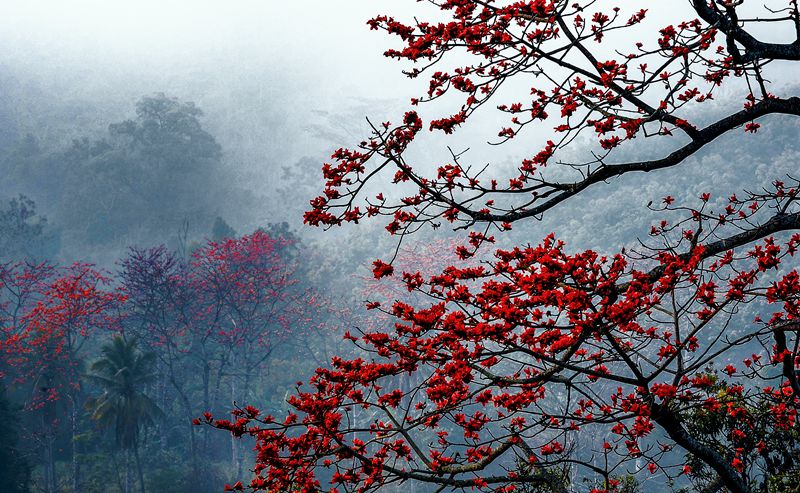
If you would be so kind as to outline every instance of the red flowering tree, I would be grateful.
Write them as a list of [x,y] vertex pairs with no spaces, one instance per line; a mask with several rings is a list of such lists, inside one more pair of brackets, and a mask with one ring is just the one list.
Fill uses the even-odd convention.
[[12,385],[30,384],[34,386],[26,405],[30,409],[36,409],[70,394],[79,387],[81,349],[97,329],[118,330],[116,309],[125,297],[107,288],[110,279],[90,265],[77,264],[64,268],[58,268],[45,264],[5,264],[0,269],[2,296],[0,311],[3,337],[1,341],[3,376],[10,379],[8,383]]
[[3,356],[1,361],[3,365],[0,369],[2,378],[16,377],[16,381],[9,382],[13,384],[23,382],[26,375],[22,374],[17,375],[18,370],[14,367],[25,361],[24,352],[19,351],[29,337],[28,333],[27,314],[32,311],[41,298],[41,293],[46,289],[48,281],[54,276],[54,268],[47,264],[23,264],[8,263],[1,266],[0,277],[2,284],[2,297],[0,303],[0,317],[2,328],[2,337],[0,341]]
[[[392,270],[409,274],[405,276],[393,276],[385,278],[380,277],[381,270],[374,270],[383,263],[373,264],[373,271],[367,276],[359,277],[362,298],[374,304],[382,301],[399,299],[412,304],[419,299],[414,289],[409,289],[409,282],[413,287],[413,278],[425,276],[437,273],[453,263],[453,253],[460,245],[458,240],[451,238],[443,238],[430,241],[421,241],[408,244],[400,245],[391,263]],[[462,266],[466,263],[461,261],[458,266]]]
[[116,309],[124,300],[124,296],[109,288],[110,279],[90,265],[78,263],[68,267],[59,268],[46,264],[18,264],[0,265],[0,325],[2,332],[0,360],[1,375],[11,387],[25,390],[25,414],[29,425],[26,436],[43,455],[45,489],[55,491],[57,482],[53,447],[56,434],[60,427],[57,407],[62,406],[69,410],[73,460],[72,467],[73,486],[80,482],[80,465],[77,459],[79,413],[83,406],[84,396],[81,389],[81,376],[84,354],[84,345],[100,330],[111,331],[119,329]]
[[[198,328],[191,350],[201,352],[206,355],[208,363],[205,371],[214,370],[216,378],[205,376],[206,396],[210,379],[216,381],[212,401],[219,399],[220,385],[225,380],[229,398],[225,401],[244,402],[251,398],[252,385],[265,369],[274,350],[290,338],[303,339],[304,326],[297,323],[304,319],[304,311],[313,309],[315,300],[310,291],[300,285],[297,259],[293,258],[294,240],[272,236],[261,229],[250,235],[208,243],[193,253],[189,268],[191,285],[200,302],[193,313],[193,322]],[[239,442],[232,441],[231,448],[233,466],[241,473],[242,453]]]
[[251,381],[267,360],[275,347],[290,336],[297,320],[301,317],[303,304],[308,301],[306,290],[299,287],[296,276],[297,264],[289,259],[288,250],[292,241],[281,238],[274,238],[262,231],[257,231],[251,235],[209,243],[192,254],[191,278],[196,287],[197,296],[204,300],[199,316],[204,318],[204,327],[226,353],[222,358],[237,365],[235,370],[242,386],[240,391],[232,390],[239,400],[249,394]]
[[[190,461],[194,478],[201,478],[200,456],[205,456],[207,442],[199,443],[197,439],[198,430],[189,423],[199,410],[212,408],[209,391],[210,385],[209,381],[210,363],[206,357],[209,352],[198,350],[206,339],[208,330],[203,326],[196,324],[196,313],[202,305],[202,300],[195,292],[187,263],[165,247],[161,246],[147,249],[131,248],[120,264],[119,280],[123,291],[127,297],[122,325],[127,334],[132,334],[144,343],[156,356],[156,373],[157,377],[155,399],[161,409],[171,409],[176,402],[182,421],[188,435]],[[165,414],[158,433],[162,450],[168,446],[169,414]],[[204,398],[199,403],[192,393],[192,388],[198,385],[194,379],[187,379],[186,375],[203,376]]]
[[[257,458],[250,489],[274,491],[369,491],[408,481],[430,484],[432,489],[619,491],[628,476],[715,491],[781,491],[798,481],[800,385],[797,378],[800,287],[794,256],[800,243],[799,181],[791,177],[724,200],[706,193],[686,205],[666,196],[660,209],[665,217],[639,249],[605,256],[590,250],[573,252],[551,235],[538,244],[497,250],[492,261],[445,268],[433,275],[397,271],[391,262],[375,261],[374,277],[395,276],[428,301],[369,306],[392,316],[395,323],[348,338],[364,351],[362,358],[334,358],[289,399],[290,414],[275,418],[250,407],[234,410],[234,420],[206,420],[237,435],[256,436]],[[427,78],[428,90],[411,104],[442,110],[431,102],[443,100],[459,109],[424,118],[420,111],[407,111],[399,125],[381,124],[355,149],[339,149],[323,168],[325,188],[305,216],[307,224],[330,226],[388,215],[387,231],[401,236],[445,220],[470,231],[468,242],[455,250],[462,261],[515,222],[541,216],[591,187],[612,186],[616,176],[677,166],[728,132],[756,133],[768,114],[800,115],[800,99],[792,94],[773,94],[769,80],[781,77],[770,62],[800,60],[800,18],[795,1],[764,8],[743,1],[697,0],[673,8],[686,19],[668,26],[637,7],[628,11],[604,1],[524,1],[430,0],[437,15],[404,23],[386,15],[371,19],[369,26],[397,36],[402,44],[385,55],[410,62],[409,78]],[[452,134],[492,104],[510,118],[493,143],[542,139],[542,145],[506,177],[490,166],[468,164],[464,153],[452,152],[443,162],[426,164],[412,150],[427,129]],[[649,158],[625,162],[614,152],[634,139],[657,140]],[[587,159],[567,163],[564,151],[583,133],[592,137]],[[763,25],[788,26],[786,42],[761,40]],[[733,108],[714,97],[723,84],[742,95]],[[414,388],[398,388],[396,376],[416,375]],[[373,410],[371,423],[352,419],[357,409]],[[709,106],[723,115],[712,121],[696,107]]]

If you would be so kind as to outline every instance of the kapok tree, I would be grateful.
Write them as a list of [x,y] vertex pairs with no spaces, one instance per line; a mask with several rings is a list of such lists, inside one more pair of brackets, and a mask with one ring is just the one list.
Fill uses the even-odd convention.
[[45,263],[35,264],[4,264],[0,269],[2,296],[0,300],[0,320],[3,338],[0,342],[3,376],[11,386],[26,384],[35,385],[25,407],[35,409],[72,393],[80,384],[81,348],[97,329],[117,330],[116,308],[124,301],[124,296],[108,288],[111,279],[90,265],[77,263],[68,267],[58,268]]
[[[257,377],[263,374],[275,349],[292,338],[302,338],[305,333],[305,312],[311,312],[317,303],[309,290],[301,285],[298,275],[299,260],[293,255],[294,240],[283,237],[274,237],[260,229],[250,235],[210,242],[194,252],[189,267],[191,285],[200,302],[193,312],[194,333],[202,341],[191,349],[208,354],[206,371],[213,370],[215,402],[218,398],[223,379],[231,397],[224,402],[248,400]],[[240,474],[242,466],[242,453],[239,443],[234,441],[232,445],[232,461]],[[203,381],[208,385],[208,375]]]
[[[368,491],[407,481],[426,483],[433,489],[616,491],[623,476],[692,483],[709,491],[781,491],[798,481],[798,349],[800,277],[792,264],[800,241],[797,179],[776,177],[774,183],[724,199],[709,192],[684,205],[663,197],[664,221],[652,227],[649,238],[639,250],[603,255],[592,251],[572,252],[552,235],[536,245],[498,250],[491,262],[447,268],[435,276],[395,272],[390,262],[375,261],[374,277],[401,276],[409,288],[430,300],[414,307],[400,300],[382,307],[397,323],[348,338],[366,352],[360,359],[335,358],[288,400],[292,410],[286,417],[265,416],[252,406],[235,410],[233,420],[207,421],[236,435],[252,434],[259,441],[251,489],[274,491]],[[389,233],[403,235],[446,221],[469,231],[469,242],[455,252],[464,260],[516,221],[547,217],[548,211],[593,187],[612,187],[617,176],[674,167],[731,131],[752,139],[769,115],[800,115],[800,101],[789,86],[771,87],[783,74],[770,69],[800,60],[800,17],[795,0],[762,7],[744,1],[700,0],[669,6],[683,20],[668,25],[639,9],[604,1],[526,1],[430,0],[435,14],[427,21],[422,8],[411,24],[383,15],[369,21],[370,28],[396,35],[402,44],[384,54],[410,63],[409,78],[427,78],[428,90],[410,103],[435,110],[440,99],[459,109],[425,118],[416,110],[407,111],[399,124],[375,124],[371,135],[354,148],[337,150],[323,169],[326,186],[304,217],[309,225],[332,226],[386,215]],[[421,163],[413,150],[426,129],[452,134],[493,105],[509,117],[493,143],[541,139],[541,146],[520,162],[512,176],[501,176],[492,166],[467,164],[468,153],[454,152],[443,162]],[[635,139],[655,141],[649,158],[625,162],[616,151]],[[585,133],[595,141],[586,160],[566,163],[563,152]],[[392,388],[393,376],[410,373],[422,377],[414,389]],[[357,407],[377,411],[368,426],[351,419]],[[717,102],[714,95],[722,85],[740,97]],[[762,40],[765,26],[773,33],[769,41]]]
[[12,388],[22,388],[25,392],[26,440],[35,443],[44,455],[44,488],[55,492],[57,482],[53,446],[56,435],[60,428],[57,406],[63,406],[69,410],[72,445],[72,485],[80,484],[80,464],[77,458],[78,436],[78,420],[84,397],[81,391],[81,377],[85,343],[99,331],[114,331],[118,329],[117,309],[124,300],[124,296],[109,288],[110,278],[90,265],[77,263],[67,267],[56,267],[46,264],[9,263],[0,266],[0,322],[2,337],[0,341],[0,378]]
[[295,323],[302,316],[304,303],[309,303],[308,292],[300,286],[296,276],[297,264],[287,253],[293,241],[282,238],[275,238],[260,230],[250,235],[208,243],[193,253],[191,263],[191,278],[197,294],[204,302],[197,314],[198,320],[210,337],[226,353],[223,357],[228,363],[237,362],[234,370],[228,370],[229,376],[234,373],[242,387],[239,395],[247,397],[252,380],[268,359],[273,350],[290,336]]

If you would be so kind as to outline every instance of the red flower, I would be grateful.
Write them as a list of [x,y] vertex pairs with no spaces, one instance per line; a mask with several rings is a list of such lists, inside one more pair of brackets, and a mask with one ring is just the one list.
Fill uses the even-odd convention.
[[382,261],[378,259],[373,262],[373,274],[376,279],[392,275],[394,271],[393,266]]

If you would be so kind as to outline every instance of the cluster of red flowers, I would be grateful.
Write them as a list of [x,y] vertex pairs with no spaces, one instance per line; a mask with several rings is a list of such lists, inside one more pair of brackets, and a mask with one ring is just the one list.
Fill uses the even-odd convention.
[[[288,400],[293,409],[284,420],[237,409],[233,422],[206,416],[199,421],[257,439],[257,457],[252,490],[368,491],[393,482],[422,481],[453,489],[474,488],[510,492],[519,484],[549,484],[559,467],[580,467],[602,480],[595,492],[615,490],[619,471],[661,473],[670,479],[695,474],[694,466],[669,460],[675,446],[710,467],[730,491],[748,492],[747,480],[775,466],[767,446],[753,438],[796,426],[800,390],[796,374],[800,282],[796,271],[784,262],[796,253],[800,237],[783,235],[799,229],[798,183],[775,182],[773,188],[724,201],[702,194],[699,208],[676,205],[675,197],[664,197],[660,210],[680,220],[654,225],[644,250],[605,256],[593,251],[571,253],[552,234],[539,245],[497,250],[492,262],[469,266],[451,265],[432,275],[377,260],[372,266],[375,279],[394,277],[426,302],[369,302],[368,308],[382,311],[394,325],[348,337],[368,356],[334,359]],[[653,171],[675,166],[735,128],[754,134],[761,126],[753,120],[772,114],[800,114],[797,98],[780,98],[768,92],[763,65],[775,58],[798,60],[797,44],[762,43],[743,28],[734,3],[692,1],[687,20],[665,26],[648,17],[646,10],[609,7],[606,2],[430,0],[439,11],[437,21],[407,24],[385,15],[370,20],[370,27],[397,36],[403,45],[384,54],[411,64],[410,78],[428,76],[427,91],[411,101],[413,107],[449,97],[457,101],[446,113],[426,120],[428,129],[454,133],[513,80],[526,84],[523,98],[496,107],[511,120],[498,131],[499,143],[519,138],[528,126],[545,125],[541,143],[508,177],[484,176],[487,166],[465,164],[465,153],[452,151],[446,160],[427,166],[409,163],[407,151],[426,126],[420,113],[409,110],[398,127],[385,122],[355,149],[339,149],[324,167],[325,188],[305,216],[307,224],[330,226],[386,215],[390,234],[407,235],[428,222],[437,228],[442,218],[460,228],[486,225],[455,250],[459,262],[473,257],[484,244],[496,242],[488,229],[509,230],[512,222],[541,215],[588,188],[630,172]],[[734,76],[749,86],[743,108],[703,127],[689,121],[692,107],[712,100],[718,87]],[[642,161],[611,163],[611,152],[632,139],[674,135],[683,136],[666,155]],[[562,163],[560,152],[587,131],[593,146],[584,162]],[[694,419],[700,417],[720,423],[721,438],[692,437]],[[386,171],[393,192],[364,197]],[[761,317],[745,319],[745,305],[757,306]],[[785,20],[796,21],[796,6],[790,1]],[[651,34],[644,42],[632,42],[630,33]],[[607,436],[600,447],[586,437]],[[781,384],[763,388],[766,379],[778,379]],[[737,354],[747,354],[740,372]]]
[[[620,166],[618,172],[593,168],[613,149],[634,138],[673,134],[677,131],[695,141],[688,153],[692,153],[722,132],[744,125],[746,131],[754,133],[761,126],[751,120],[768,113],[793,112],[769,93],[759,100],[750,93],[745,111],[726,127],[699,129],[677,113],[688,105],[712,101],[714,90],[730,77],[750,76],[750,72],[735,68],[735,61],[715,44],[719,29],[694,18],[674,25],[648,27],[659,35],[650,47],[640,41],[631,45],[627,31],[648,21],[647,9],[634,10],[627,19],[618,8],[603,9],[600,4],[585,5],[560,1],[512,2],[505,5],[470,1],[431,1],[453,19],[448,22],[417,22],[411,26],[386,15],[369,20],[370,28],[398,36],[405,47],[386,51],[386,56],[415,63],[426,60],[425,68],[414,68],[407,72],[410,77],[421,77],[431,65],[442,65],[448,52],[462,50],[476,62],[430,73],[427,94],[412,99],[413,106],[451,96],[461,103],[457,111],[428,121],[428,129],[452,133],[491,99],[504,83],[528,73],[545,74],[550,87],[530,87],[531,100],[501,104],[496,107],[511,117],[510,125],[499,129],[500,143],[520,136],[528,125],[549,122],[561,116],[551,127],[559,139],[546,139],[540,152],[521,161],[518,175],[508,177],[505,186],[496,179],[487,184],[455,153],[451,162],[437,167],[450,169],[437,177],[427,177],[406,161],[404,154],[425,124],[416,111],[407,112],[400,126],[382,125],[356,149],[339,149],[332,155],[333,163],[322,167],[327,184],[323,194],[313,200],[305,218],[307,224],[332,226],[378,215],[392,216],[391,233],[409,230],[414,223],[435,221],[440,216],[452,221],[501,221],[539,214],[562,200],[547,200],[555,195],[568,197],[593,183],[629,171]],[[591,173],[574,183],[553,181],[542,170],[556,153],[571,143],[588,128],[595,131],[602,158],[579,164]],[[395,181],[411,181],[415,186],[415,194],[392,201],[381,198],[358,205],[365,182],[374,180],[385,167],[395,167]],[[523,191],[534,196],[499,208],[491,198],[484,208],[477,200],[488,195],[513,197]],[[614,42],[618,57],[604,60],[594,56],[595,44]],[[579,51],[586,60],[564,60],[563,53]],[[657,167],[677,165],[655,161],[647,165]],[[399,210],[406,211],[403,220],[396,220]]]
[[[777,323],[796,323],[800,300],[796,269],[769,283],[766,276],[798,249],[800,234],[781,244],[770,236],[754,245],[732,266],[733,253],[714,242],[698,244],[682,255],[670,249],[655,250],[648,270],[637,270],[628,255],[604,257],[590,250],[572,254],[551,235],[538,245],[497,251],[493,263],[478,267],[447,267],[432,277],[404,271],[402,284],[433,301],[421,309],[399,300],[382,310],[396,321],[392,330],[375,330],[348,337],[372,355],[373,360],[333,358],[331,368],[319,368],[306,389],[288,399],[294,410],[283,420],[262,416],[254,409],[236,411],[236,421],[215,420],[209,414],[201,420],[238,435],[251,434],[258,440],[256,475],[249,486],[255,489],[316,491],[322,488],[319,471],[332,469],[332,484],[364,491],[393,480],[415,479],[457,486],[495,487],[520,481],[519,472],[500,476],[481,472],[510,449],[540,468],[563,461],[582,430],[606,427],[617,439],[606,441],[602,450],[623,462],[645,456],[654,464],[672,447],[653,450],[648,438],[658,423],[670,435],[672,418],[682,410],[699,408],[737,422],[730,435],[731,443],[761,427],[787,428],[795,425],[798,401],[787,381],[779,390],[731,385],[719,394],[720,376],[708,372],[718,355],[752,342],[768,343]],[[737,340],[722,337],[735,306],[758,298],[779,307],[768,322]],[[779,367],[788,358],[793,365],[798,355],[774,345],[769,359],[756,353],[742,362],[752,371]],[[737,205],[723,222],[707,211],[691,216],[694,223],[707,216],[720,225],[741,219]],[[771,404],[768,425],[750,403],[767,398]],[[375,277],[394,276],[392,266],[377,261]],[[745,453],[735,450],[728,463],[738,469]],[[666,241],[672,231],[665,223],[656,235]],[[367,410],[368,421],[358,420],[358,410]],[[425,436],[438,436],[437,445],[428,444]],[[685,240],[687,230],[682,228],[677,241]],[[675,311],[674,303],[680,296],[682,309]],[[576,396],[564,399],[562,389]],[[665,321],[658,313],[672,314]]]
[[0,376],[13,376],[12,384],[36,381],[40,383],[27,402],[28,409],[35,409],[72,391],[80,377],[80,361],[77,352],[84,341],[98,330],[113,331],[118,327],[115,309],[125,301],[125,295],[109,288],[110,279],[89,265],[77,264],[64,268],[58,268],[45,263],[12,263],[0,266]]

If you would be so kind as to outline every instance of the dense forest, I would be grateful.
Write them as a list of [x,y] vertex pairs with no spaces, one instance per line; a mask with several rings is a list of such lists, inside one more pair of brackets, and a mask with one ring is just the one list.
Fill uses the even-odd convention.
[[[432,0],[380,6],[398,14],[363,16],[359,1],[348,14],[334,5],[299,12],[295,6],[269,1],[255,16],[249,4],[223,12],[198,2],[197,12],[169,5],[142,25],[153,5],[99,23],[99,6],[77,5],[58,14],[98,38],[77,39],[68,24],[15,5],[0,39],[0,267],[0,493],[204,493],[245,490],[294,493],[483,491],[487,493],[800,492],[800,279],[796,252],[800,249],[799,102],[793,66],[800,57],[800,12],[794,0],[760,8],[740,0],[617,8],[613,2]],[[404,65],[397,79],[387,79],[384,58]],[[302,36],[288,19],[303,18],[308,30]],[[372,47],[375,36],[395,43]]]
[[[205,127],[203,111],[192,103],[159,93],[132,102],[128,119],[112,123],[96,134],[48,141],[30,132],[8,132],[0,160],[5,177],[2,188],[6,198],[0,211],[2,343],[2,466],[0,489],[5,492],[218,491],[250,469],[252,443],[193,423],[205,413],[226,413],[234,403],[256,402],[278,414],[297,381],[339,353],[345,330],[386,322],[384,318],[368,315],[359,308],[370,291],[383,290],[387,296],[402,295],[402,286],[372,282],[368,267],[375,248],[392,249],[392,241],[354,243],[352,236],[324,243],[303,237],[294,226],[313,188],[298,170],[312,159],[284,165],[272,192],[291,199],[282,212],[250,231],[237,231],[221,215],[254,207],[254,191],[241,188],[226,167],[223,148]],[[403,245],[398,259],[428,259],[431,268],[442,267],[450,242],[427,244]],[[247,216],[237,214],[238,223],[247,223]]]
[[220,167],[221,147],[201,125],[199,108],[163,95],[143,97],[135,106],[135,118],[109,125],[106,135],[76,139],[68,146],[49,149],[29,133],[5,148],[2,163],[8,197],[2,209],[2,359],[4,431],[3,491],[107,491],[111,484],[129,491],[218,491],[217,486],[242,471],[247,444],[192,425],[192,420],[208,411],[225,410],[233,403],[254,399],[281,407],[281,399],[297,378],[284,368],[311,370],[328,358],[328,346],[351,315],[344,309],[353,301],[336,298],[334,273],[313,264],[324,252],[304,243],[285,223],[267,223],[249,234],[238,233],[216,214],[215,204],[233,191]]

